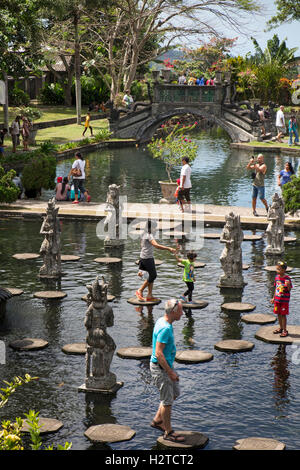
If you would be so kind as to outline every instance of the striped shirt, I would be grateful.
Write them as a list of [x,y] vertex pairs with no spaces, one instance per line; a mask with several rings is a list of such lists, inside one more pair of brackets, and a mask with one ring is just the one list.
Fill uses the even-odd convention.
[[288,275],[284,275],[282,278],[280,275],[276,275],[274,283],[275,289],[274,300],[275,302],[284,303],[288,303],[290,299],[290,290],[285,286],[285,282],[289,280],[291,288],[293,287],[292,284],[291,279]]

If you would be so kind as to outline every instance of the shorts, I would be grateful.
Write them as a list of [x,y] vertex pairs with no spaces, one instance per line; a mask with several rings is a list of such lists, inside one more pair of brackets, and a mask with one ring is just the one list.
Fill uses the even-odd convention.
[[148,280],[149,284],[153,283],[157,276],[157,275],[154,258],[149,258],[145,259],[140,259],[139,262],[139,269],[143,271],[146,271],[149,275],[149,276]]
[[75,194],[78,194],[78,189],[80,189],[80,191],[83,195],[86,191],[84,187],[85,180],[84,179],[74,178],[73,179]]
[[181,201],[185,198],[187,202],[190,202],[190,188],[182,188],[184,189],[180,189],[178,193],[178,200]]
[[281,315],[289,315],[289,303],[287,302],[274,302],[274,311],[273,309],[274,314]]
[[178,381],[172,381],[168,376],[167,372],[163,369],[156,363],[150,362],[150,368],[151,374],[154,384],[158,389],[160,393],[160,401],[163,406],[171,406],[175,398],[177,398],[180,394],[180,389]]
[[276,126],[278,134],[280,133],[285,134],[286,134],[286,128],[284,127]]
[[265,187],[263,186],[257,186],[253,185],[252,198],[254,198],[256,199],[258,195],[259,195],[260,200],[265,199]]
[[19,135],[15,134],[13,134],[11,135],[12,139],[12,142],[14,146],[16,146],[20,145],[20,140]]

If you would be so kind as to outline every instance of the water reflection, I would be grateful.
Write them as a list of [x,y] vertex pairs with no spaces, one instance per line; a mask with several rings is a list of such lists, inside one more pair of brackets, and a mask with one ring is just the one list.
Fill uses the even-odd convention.
[[286,351],[286,345],[280,344],[277,351],[271,362],[271,366],[274,372],[274,385],[273,383],[274,396],[273,397],[275,406],[279,414],[278,418],[283,418],[287,413],[286,409],[290,401],[288,397],[289,395],[290,386],[289,375],[290,377],[289,366],[290,362],[287,358]]
[[[153,310],[153,306],[138,306],[134,308],[140,317],[138,321],[138,330],[137,337],[139,342],[141,346],[146,347],[151,347],[152,343],[152,336],[154,325]],[[146,312],[146,317],[144,314],[144,308]]]

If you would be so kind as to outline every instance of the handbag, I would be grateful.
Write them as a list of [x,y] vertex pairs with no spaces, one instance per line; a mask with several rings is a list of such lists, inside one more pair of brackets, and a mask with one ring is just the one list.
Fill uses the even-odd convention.
[[82,172],[81,172],[80,168],[73,168],[71,171],[72,176],[78,177],[82,176]]

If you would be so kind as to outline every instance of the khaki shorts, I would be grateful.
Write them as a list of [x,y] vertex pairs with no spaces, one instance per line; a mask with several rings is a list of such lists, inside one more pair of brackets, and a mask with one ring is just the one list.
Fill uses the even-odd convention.
[[286,128],[285,127],[281,127],[277,126],[278,135],[279,133],[286,134]]
[[180,389],[178,381],[174,382],[168,376],[167,372],[163,369],[156,363],[150,362],[150,369],[153,381],[155,385],[160,392],[160,398],[162,406],[171,406],[175,398],[177,398],[180,394]]

